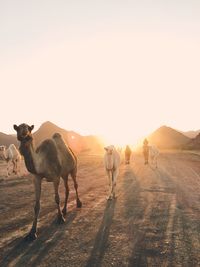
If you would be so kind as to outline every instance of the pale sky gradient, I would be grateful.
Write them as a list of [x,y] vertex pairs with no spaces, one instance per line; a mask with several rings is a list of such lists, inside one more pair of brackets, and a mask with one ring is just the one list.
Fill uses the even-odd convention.
[[83,135],[92,134],[104,135],[113,143],[118,142],[132,143],[138,138],[150,133],[162,125],[166,125],[183,131],[199,129],[200,75],[200,1],[196,0],[145,0],[141,1],[127,0],[102,0],[96,1],[70,0],[0,0],[0,63],[1,119],[0,132],[15,133],[11,125],[24,122],[35,125],[36,129],[45,121],[50,121],[68,130],[74,130]]

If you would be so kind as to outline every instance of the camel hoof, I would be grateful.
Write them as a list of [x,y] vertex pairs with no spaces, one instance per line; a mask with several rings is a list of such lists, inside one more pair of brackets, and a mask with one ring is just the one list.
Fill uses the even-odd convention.
[[77,208],[81,208],[82,206],[82,202],[79,200],[77,200]]
[[24,241],[30,241],[28,242],[33,241],[36,239],[37,239],[37,234],[35,233],[30,232],[28,235],[26,235],[24,239],[26,240]]
[[63,216],[61,215],[62,216],[58,216],[58,224],[64,224],[65,222],[65,220]]
[[63,208],[62,211],[62,213],[65,217],[67,213],[67,210]]

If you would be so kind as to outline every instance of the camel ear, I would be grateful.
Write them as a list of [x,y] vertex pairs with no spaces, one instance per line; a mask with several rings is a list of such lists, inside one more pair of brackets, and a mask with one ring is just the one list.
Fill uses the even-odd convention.
[[18,126],[14,124],[13,127],[16,131],[18,130]]
[[34,125],[32,125],[28,127],[30,132],[34,129]]
[[107,151],[108,151],[108,148],[106,147],[103,148]]

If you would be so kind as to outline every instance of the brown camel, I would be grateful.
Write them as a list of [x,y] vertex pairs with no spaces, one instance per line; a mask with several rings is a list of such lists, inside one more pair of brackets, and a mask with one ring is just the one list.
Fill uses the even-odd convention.
[[[35,214],[33,222],[32,227],[29,233],[26,237],[27,240],[33,240],[37,238],[37,221],[39,213],[40,207],[41,185],[42,179],[45,178],[48,182],[53,182],[54,186],[55,194],[55,201],[57,205],[58,211],[58,222],[61,223],[65,222],[63,215],[66,215],[67,209],[67,202],[69,194],[68,179],[68,175],[70,174],[73,180],[76,193],[76,200],[77,206],[79,209],[82,205],[78,195],[78,185],[76,180],[77,166],[77,160],[71,149],[66,145],[59,133],[55,133],[51,139],[47,139],[41,143],[39,147],[35,151],[33,143],[32,131],[35,125],[30,126],[24,123],[18,126],[16,125],[12,125],[17,132],[17,138],[20,142],[20,151],[24,158],[26,167],[28,171],[34,175],[35,199],[36,197],[35,208]],[[65,202],[62,212],[60,206],[60,199],[58,191],[61,176],[63,180],[65,187]]]
[[132,151],[131,150],[129,146],[127,144],[125,151],[125,164],[130,164],[130,159]]

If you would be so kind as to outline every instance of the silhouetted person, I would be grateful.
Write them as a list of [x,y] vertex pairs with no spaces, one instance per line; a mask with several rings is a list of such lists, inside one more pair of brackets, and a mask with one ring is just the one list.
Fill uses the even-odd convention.
[[149,154],[149,150],[148,141],[146,138],[143,143],[143,153],[145,161],[144,164],[148,164]]
[[125,151],[125,164],[129,164],[130,163],[130,159],[132,151],[131,150],[129,146],[127,144]]

